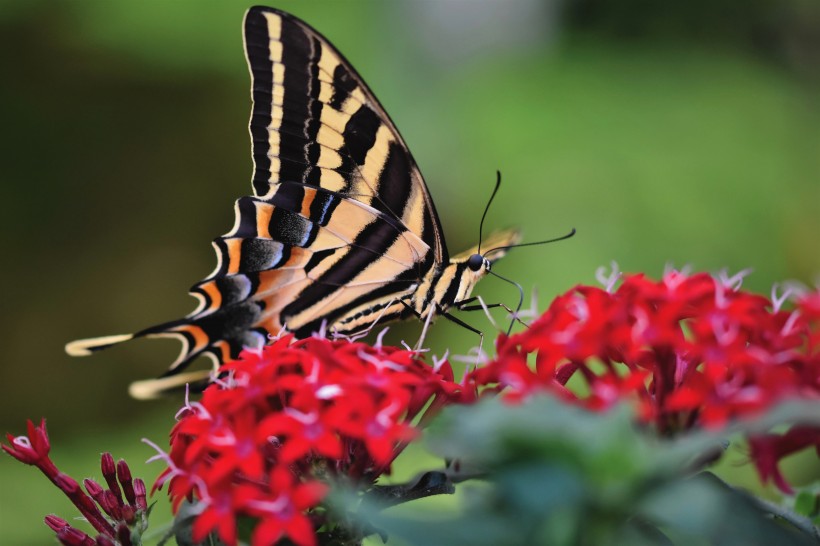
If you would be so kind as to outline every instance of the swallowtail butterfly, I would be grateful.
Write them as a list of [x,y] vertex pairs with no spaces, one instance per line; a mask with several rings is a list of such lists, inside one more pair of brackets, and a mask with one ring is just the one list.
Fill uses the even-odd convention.
[[218,265],[207,278],[193,286],[191,292],[200,302],[196,310],[186,317],[134,333],[74,341],[65,348],[70,355],[84,355],[136,337],[175,337],[182,342],[182,352],[162,378],[132,384],[131,394],[141,399],[207,377],[207,372],[181,373],[196,356],[210,355],[217,369],[221,362],[237,357],[243,347],[258,346],[285,329],[302,338],[319,330],[324,323],[328,331],[346,335],[364,330],[373,324],[415,316],[427,321],[468,299],[477,281],[488,273],[491,263],[505,255],[505,247],[518,242],[518,231],[500,231],[484,241],[485,248],[498,249],[481,257],[476,247],[450,258],[435,207],[418,167],[393,122],[356,71],[328,40],[300,19],[270,7],[252,7],[244,19],[244,45],[252,80],[250,129],[254,167],[253,194],[235,202],[236,224],[228,233],[214,240]]

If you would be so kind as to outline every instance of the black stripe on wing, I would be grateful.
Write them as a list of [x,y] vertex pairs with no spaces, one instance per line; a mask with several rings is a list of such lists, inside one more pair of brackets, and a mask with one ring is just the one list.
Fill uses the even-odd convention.
[[[283,162],[280,167],[279,180],[286,181],[296,181],[315,186],[320,186],[320,171],[312,167],[318,163],[320,147],[317,138],[321,121],[322,104],[319,100],[318,65],[321,46],[317,40],[305,34],[292,21],[282,18],[281,23],[282,43],[287,45],[282,49],[282,63],[286,68],[284,86],[282,127],[301,127],[306,143],[290,162]],[[291,71],[286,69],[291,66],[305,66],[309,72]],[[286,143],[287,138],[281,140]]]
[[[271,125],[272,115],[272,104],[270,92],[273,86],[273,62],[267,54],[269,39],[266,25],[258,24],[258,15],[249,12],[245,19],[244,32],[246,44],[246,56],[252,76],[252,88],[251,92],[253,105],[250,122],[250,129],[252,145],[252,154],[255,166],[252,182],[255,193],[264,194],[267,190],[268,181],[271,177],[271,162],[268,156],[270,149],[267,127]],[[259,49],[257,53],[251,53],[255,49]]]

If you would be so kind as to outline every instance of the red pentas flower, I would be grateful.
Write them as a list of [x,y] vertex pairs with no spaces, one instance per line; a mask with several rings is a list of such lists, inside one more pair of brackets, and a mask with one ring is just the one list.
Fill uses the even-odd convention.
[[[498,338],[498,358],[472,373],[467,381],[476,387],[501,391],[510,401],[549,390],[592,409],[605,409],[624,399],[635,401],[639,418],[666,436],[693,427],[719,428],[733,420],[754,416],[780,402],[796,398],[820,399],[820,291],[798,293],[792,287],[780,296],[773,292],[772,299],[740,289],[742,274],[732,277],[669,271],[658,282],[641,275],[625,275],[616,289],[614,276],[605,288],[578,286],[554,299],[549,308],[523,333]],[[770,435],[751,440],[752,452],[763,480],[773,479],[782,490],[789,488],[777,469],[779,459],[801,447],[820,446],[820,434],[810,427],[799,427],[785,435]],[[578,382],[572,391],[565,386],[572,378]],[[783,309],[786,299],[793,299],[792,309]]]
[[392,461],[418,432],[412,422],[424,423],[446,403],[460,399],[462,387],[454,382],[451,366],[445,361],[431,366],[418,358],[418,352],[392,347],[316,337],[295,341],[290,334],[261,349],[244,351],[238,360],[224,364],[219,378],[204,391],[199,402],[187,402],[171,435],[171,453],[161,456],[169,464],[156,483],[160,487],[167,482],[176,509],[185,498],[196,500],[199,513],[193,528],[193,540],[199,542],[213,531],[227,544],[237,543],[236,519],[245,516],[258,521],[252,536],[253,545],[273,544],[283,536],[300,545],[316,544],[315,531],[326,522],[320,504],[328,488],[327,482],[336,477],[348,478],[365,488],[390,469]]

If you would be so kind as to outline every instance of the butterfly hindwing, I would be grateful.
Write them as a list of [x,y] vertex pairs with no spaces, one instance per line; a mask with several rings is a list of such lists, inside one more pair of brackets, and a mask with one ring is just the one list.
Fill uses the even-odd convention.
[[[239,302],[226,300],[220,287],[225,285],[227,279],[247,278],[248,293],[242,293],[241,301],[256,300],[263,309],[264,323],[256,325],[275,335],[286,325],[289,330],[300,331],[309,324],[314,327],[324,319],[329,323],[361,304],[358,300],[379,287],[386,293],[404,294],[419,278],[418,264],[431,250],[418,236],[408,231],[394,219],[361,202],[318,188],[283,183],[276,185],[277,193],[266,199],[248,197],[240,199],[236,204],[237,221],[233,230],[214,242],[219,257],[217,269],[211,276],[193,289],[203,303],[194,315],[203,316]],[[381,253],[372,246],[355,246],[362,232],[370,231],[393,242]]]

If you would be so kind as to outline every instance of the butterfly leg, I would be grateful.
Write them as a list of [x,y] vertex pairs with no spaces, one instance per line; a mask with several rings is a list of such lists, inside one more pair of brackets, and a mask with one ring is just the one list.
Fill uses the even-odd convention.
[[402,304],[409,313],[413,315],[418,319],[424,321],[424,324],[422,332],[414,348],[417,351],[421,350],[423,342],[426,336],[427,330],[432,320],[434,312],[434,309],[430,309],[426,318],[427,319],[423,319],[421,314],[408,303],[400,298],[398,302]]
[[[434,307],[430,307],[428,311],[420,337],[416,345],[415,350],[421,350],[428,328],[431,323],[436,310],[439,309],[437,305]],[[414,312],[421,320],[421,314]]]
[[478,348],[476,366],[480,364],[479,360],[480,360],[482,354],[484,338],[484,333],[476,328],[468,324],[457,317],[448,313],[437,305],[436,308],[441,315],[448,320],[478,335],[480,339]]
[[[490,307],[496,307],[500,304],[492,304],[492,306],[488,306],[481,297],[477,295],[455,303],[454,306],[457,309],[466,311],[483,310],[488,320],[495,329],[497,325],[489,311]],[[468,305],[476,301],[477,301],[479,305]]]
[[[512,309],[503,303],[498,303],[486,304],[480,296],[474,296],[456,303],[452,306],[461,311],[474,311],[483,310],[485,314],[493,325],[497,327],[495,322],[489,314],[489,309],[498,308],[502,308],[503,309],[513,316],[514,321],[519,323],[526,327],[530,326],[520,319]],[[477,305],[469,305],[476,301],[480,303]]]
[[[480,337],[479,352],[480,356],[483,345],[484,336],[483,332],[452,315],[442,308],[437,304],[429,310],[424,322],[424,327],[414,350],[420,350],[426,337],[426,334],[434,315],[437,314],[442,316],[448,320],[476,334]],[[403,300],[399,300],[408,310],[421,321],[423,316]]]

